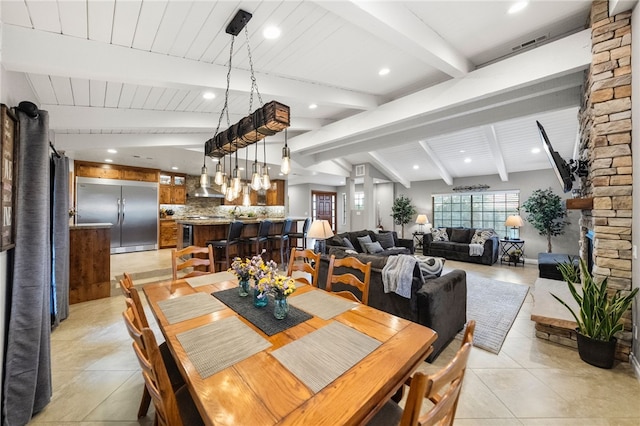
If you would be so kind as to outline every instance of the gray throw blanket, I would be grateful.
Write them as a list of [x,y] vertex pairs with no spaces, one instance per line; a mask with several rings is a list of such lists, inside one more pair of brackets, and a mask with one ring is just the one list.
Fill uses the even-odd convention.
[[399,295],[406,298],[411,298],[411,292],[413,273],[416,261],[416,257],[409,255],[397,255],[395,256],[389,256],[385,265],[381,272],[385,294],[386,293],[394,292]]
[[482,256],[484,252],[484,245],[482,244],[469,244],[469,255],[472,256]]

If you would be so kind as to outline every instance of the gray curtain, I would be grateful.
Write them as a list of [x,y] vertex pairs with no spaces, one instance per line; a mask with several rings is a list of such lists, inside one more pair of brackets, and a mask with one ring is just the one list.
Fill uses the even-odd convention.
[[52,269],[53,269],[51,286],[52,290],[52,324],[55,328],[60,322],[68,317],[69,305],[69,219],[68,211],[69,206],[69,160],[64,154],[53,153],[51,160],[52,185],[51,189],[52,211]]
[[13,280],[8,293],[9,303],[7,341],[6,345],[3,412],[3,422],[5,426],[25,425],[33,415],[43,409],[50,401],[52,393],[50,351],[51,310],[50,301],[51,275],[50,224],[50,163],[48,139],[48,113],[40,110],[38,117],[32,118],[21,111],[17,111],[20,126],[16,213],[16,245],[14,251]]

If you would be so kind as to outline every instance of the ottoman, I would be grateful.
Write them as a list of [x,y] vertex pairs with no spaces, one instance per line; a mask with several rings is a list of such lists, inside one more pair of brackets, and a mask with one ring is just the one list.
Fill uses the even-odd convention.
[[575,264],[577,267],[579,263],[577,255],[562,254],[554,253],[538,253],[538,261],[539,277],[556,280],[563,280],[562,273],[558,270],[557,265],[569,261],[569,255],[573,258]]

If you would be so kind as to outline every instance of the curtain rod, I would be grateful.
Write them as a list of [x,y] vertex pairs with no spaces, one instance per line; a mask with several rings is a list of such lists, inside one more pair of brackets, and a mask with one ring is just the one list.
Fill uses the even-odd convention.
[[51,141],[49,141],[49,145],[53,152],[57,158],[61,158],[61,156],[58,152],[54,146]]

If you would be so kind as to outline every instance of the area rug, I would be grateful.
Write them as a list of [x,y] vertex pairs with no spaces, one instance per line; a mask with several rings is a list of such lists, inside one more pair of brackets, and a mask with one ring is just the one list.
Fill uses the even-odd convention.
[[527,285],[517,284],[494,280],[469,274],[467,274],[467,320],[475,319],[476,325],[473,345],[493,353],[498,354],[509,331],[524,301],[529,289]]

